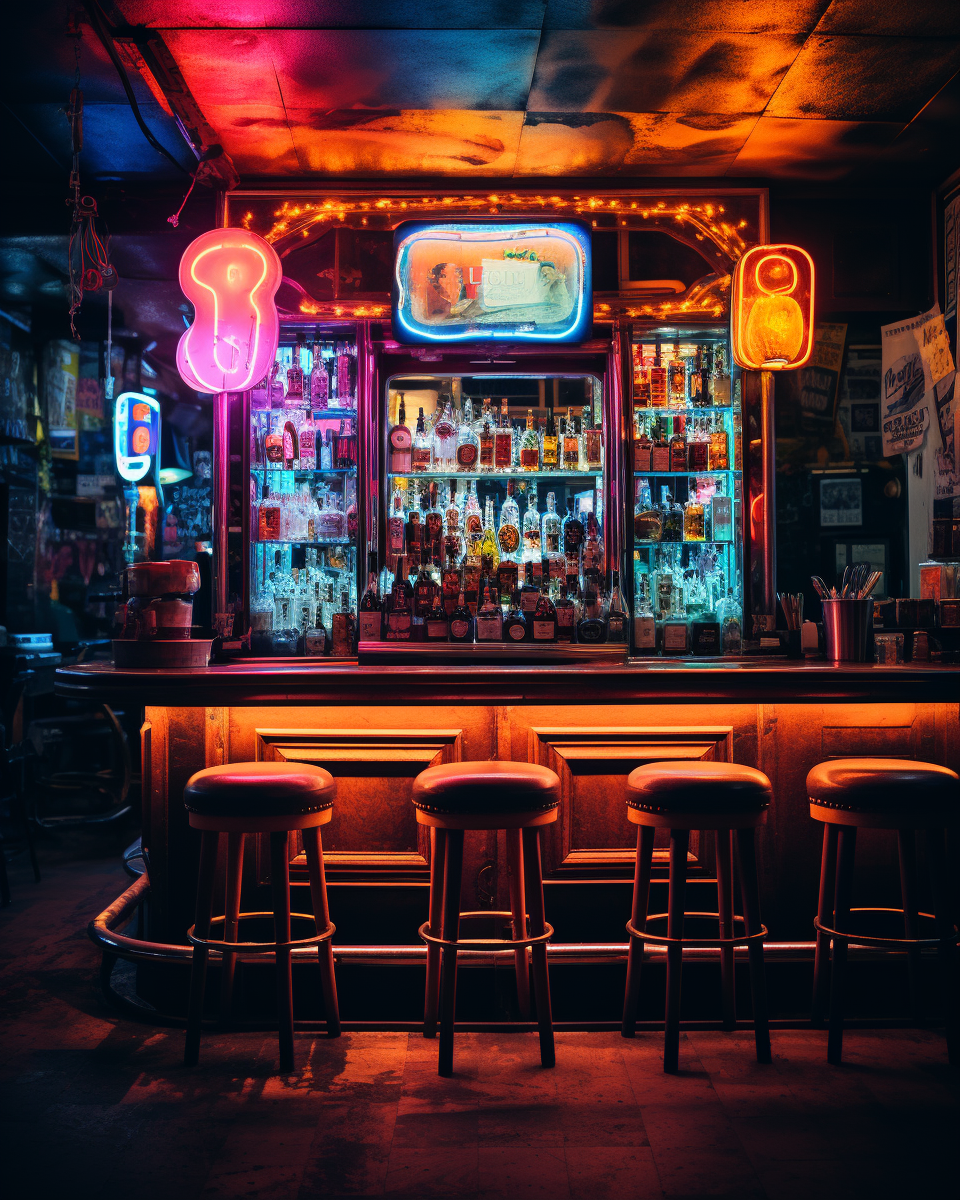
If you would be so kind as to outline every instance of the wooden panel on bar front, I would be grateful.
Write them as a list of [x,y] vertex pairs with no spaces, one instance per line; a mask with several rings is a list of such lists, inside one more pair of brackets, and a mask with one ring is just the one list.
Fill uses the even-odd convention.
[[[544,870],[554,875],[585,874],[621,878],[633,871],[637,830],[625,817],[625,782],[632,769],[648,763],[675,760],[733,761],[733,730],[732,726],[698,727],[621,726],[609,727],[529,727],[529,759],[554,769],[560,777],[562,790],[561,815],[558,824],[544,829]],[[708,848],[695,833],[691,838],[690,854],[695,862]],[[659,831],[656,857],[666,859],[668,831]]]
[[264,729],[256,729],[257,758],[265,760],[311,763],[325,768],[337,779],[337,797],[331,822],[323,827],[324,861],[331,878],[343,878],[351,875],[426,876],[429,864],[428,837],[416,820],[410,799],[413,780],[426,767],[462,760],[462,729]]

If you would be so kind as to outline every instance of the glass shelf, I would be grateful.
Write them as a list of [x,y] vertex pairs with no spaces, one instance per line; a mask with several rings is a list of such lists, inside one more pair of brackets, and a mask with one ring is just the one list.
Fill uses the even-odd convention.
[[400,474],[388,473],[387,479],[412,481],[426,479],[439,479],[489,480],[494,482],[504,478],[524,480],[533,480],[549,478],[562,478],[602,480],[602,470],[590,471],[559,469],[554,470],[522,471],[518,469],[503,469],[485,472],[464,472],[453,470],[435,470]]
[[657,407],[634,405],[632,410],[636,413],[661,415],[677,415],[692,414],[696,415],[723,414],[732,414],[735,410],[731,405],[683,406],[661,406]]
[[675,541],[653,540],[642,540],[634,538],[634,550],[665,546],[676,547],[690,546],[695,547],[734,547],[734,542],[730,540],[722,541],[708,541],[691,540]]
[[251,418],[279,416],[287,417],[297,413],[305,415],[310,412],[314,419],[337,419],[356,418],[358,413],[357,408],[343,408],[309,409],[299,406],[292,406],[283,408],[251,409]]
[[347,537],[331,537],[325,538],[303,539],[287,539],[267,540],[253,539],[251,544],[266,546],[282,546],[286,545],[297,546],[315,546],[319,547],[334,546],[350,546],[354,545],[354,539]]
[[640,478],[669,476],[673,477],[682,476],[689,476],[701,478],[708,476],[733,476],[737,478],[742,477],[742,469],[707,469],[703,470],[687,468],[683,470],[669,471],[657,471],[646,469],[635,469],[633,473],[636,478]]
[[283,468],[267,467],[260,465],[250,465],[251,473],[264,474],[268,476],[276,476],[280,477],[301,475],[302,476],[327,475],[351,475],[356,473],[356,465],[344,468]]

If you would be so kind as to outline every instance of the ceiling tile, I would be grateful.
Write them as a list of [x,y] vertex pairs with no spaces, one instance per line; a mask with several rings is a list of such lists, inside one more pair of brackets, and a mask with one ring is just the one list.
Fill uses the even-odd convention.
[[872,160],[890,144],[903,127],[902,123],[813,120],[764,116],[760,118],[726,175],[739,176],[826,180],[842,178],[864,163]]
[[732,163],[756,122],[756,118],[724,115],[696,118],[660,113],[528,113],[523,127],[517,163],[518,175],[602,175],[626,172],[632,175],[720,175]]
[[803,40],[800,35],[717,34],[704,32],[674,32],[666,39],[656,30],[637,31],[551,32],[543,35],[528,106],[529,111],[717,113],[744,114],[761,112],[796,56]]
[[419,0],[416,4],[378,0],[119,0],[117,6],[131,24],[141,24],[153,28],[270,28],[439,29],[482,29],[541,28],[544,0],[473,0],[469,5],[457,0]]
[[646,28],[732,32],[772,33],[809,32],[815,27],[830,0],[546,0],[545,29],[625,29]]
[[920,36],[960,36],[960,4],[953,0],[890,0],[833,0],[818,24],[816,33],[827,33]]
[[515,169],[523,112],[491,112],[428,110],[403,110],[385,113],[349,111],[317,115],[314,109],[288,108],[287,115],[301,170],[312,174],[378,176],[405,175],[511,175]]
[[273,96],[279,76],[284,105],[318,109],[370,108],[522,110],[526,105],[540,34],[523,30],[474,31],[467,39],[457,30],[255,30],[166,31],[165,36],[197,101],[255,102],[265,90]]
[[767,108],[765,115],[843,120],[909,121],[960,68],[960,39],[843,36],[815,34],[807,40]]
[[205,104],[204,111],[206,118],[216,130],[221,143],[240,173],[270,175],[299,174],[302,167],[283,107],[265,102],[261,104]]

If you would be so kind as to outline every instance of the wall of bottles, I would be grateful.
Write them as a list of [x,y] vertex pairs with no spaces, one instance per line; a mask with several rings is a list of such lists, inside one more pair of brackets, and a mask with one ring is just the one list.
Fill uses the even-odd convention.
[[348,656],[354,653],[357,604],[358,423],[357,416],[357,364],[355,338],[339,333],[334,337],[310,330],[294,334],[283,330],[276,359],[267,377],[253,389],[250,399],[250,620],[252,653],[270,656]]
[[383,570],[369,579],[359,613],[360,640],[533,643],[627,641],[630,624],[617,570],[608,571],[602,533],[605,472],[601,385],[593,376],[558,377],[395,377],[386,384],[383,456],[385,465]]
[[651,331],[638,336],[633,345],[633,460],[634,500],[633,555],[634,651],[640,655],[739,654],[742,640],[743,479],[740,378],[732,368],[726,331],[706,330],[676,337],[676,331]]

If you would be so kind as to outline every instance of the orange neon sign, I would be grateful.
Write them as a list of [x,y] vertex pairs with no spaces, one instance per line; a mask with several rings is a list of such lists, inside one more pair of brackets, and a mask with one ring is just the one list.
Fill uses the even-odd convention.
[[731,303],[733,356],[739,366],[757,370],[790,370],[803,366],[811,357],[814,334],[814,266],[811,256],[804,250],[791,244],[753,246],[738,260],[733,277]]
[[179,374],[190,387],[203,392],[246,391],[265,376],[277,353],[279,325],[275,296],[282,278],[282,266],[276,251],[262,237],[243,229],[224,229],[207,232],[194,240],[183,254],[178,277],[185,296],[195,305],[196,319],[180,340],[176,357]]

